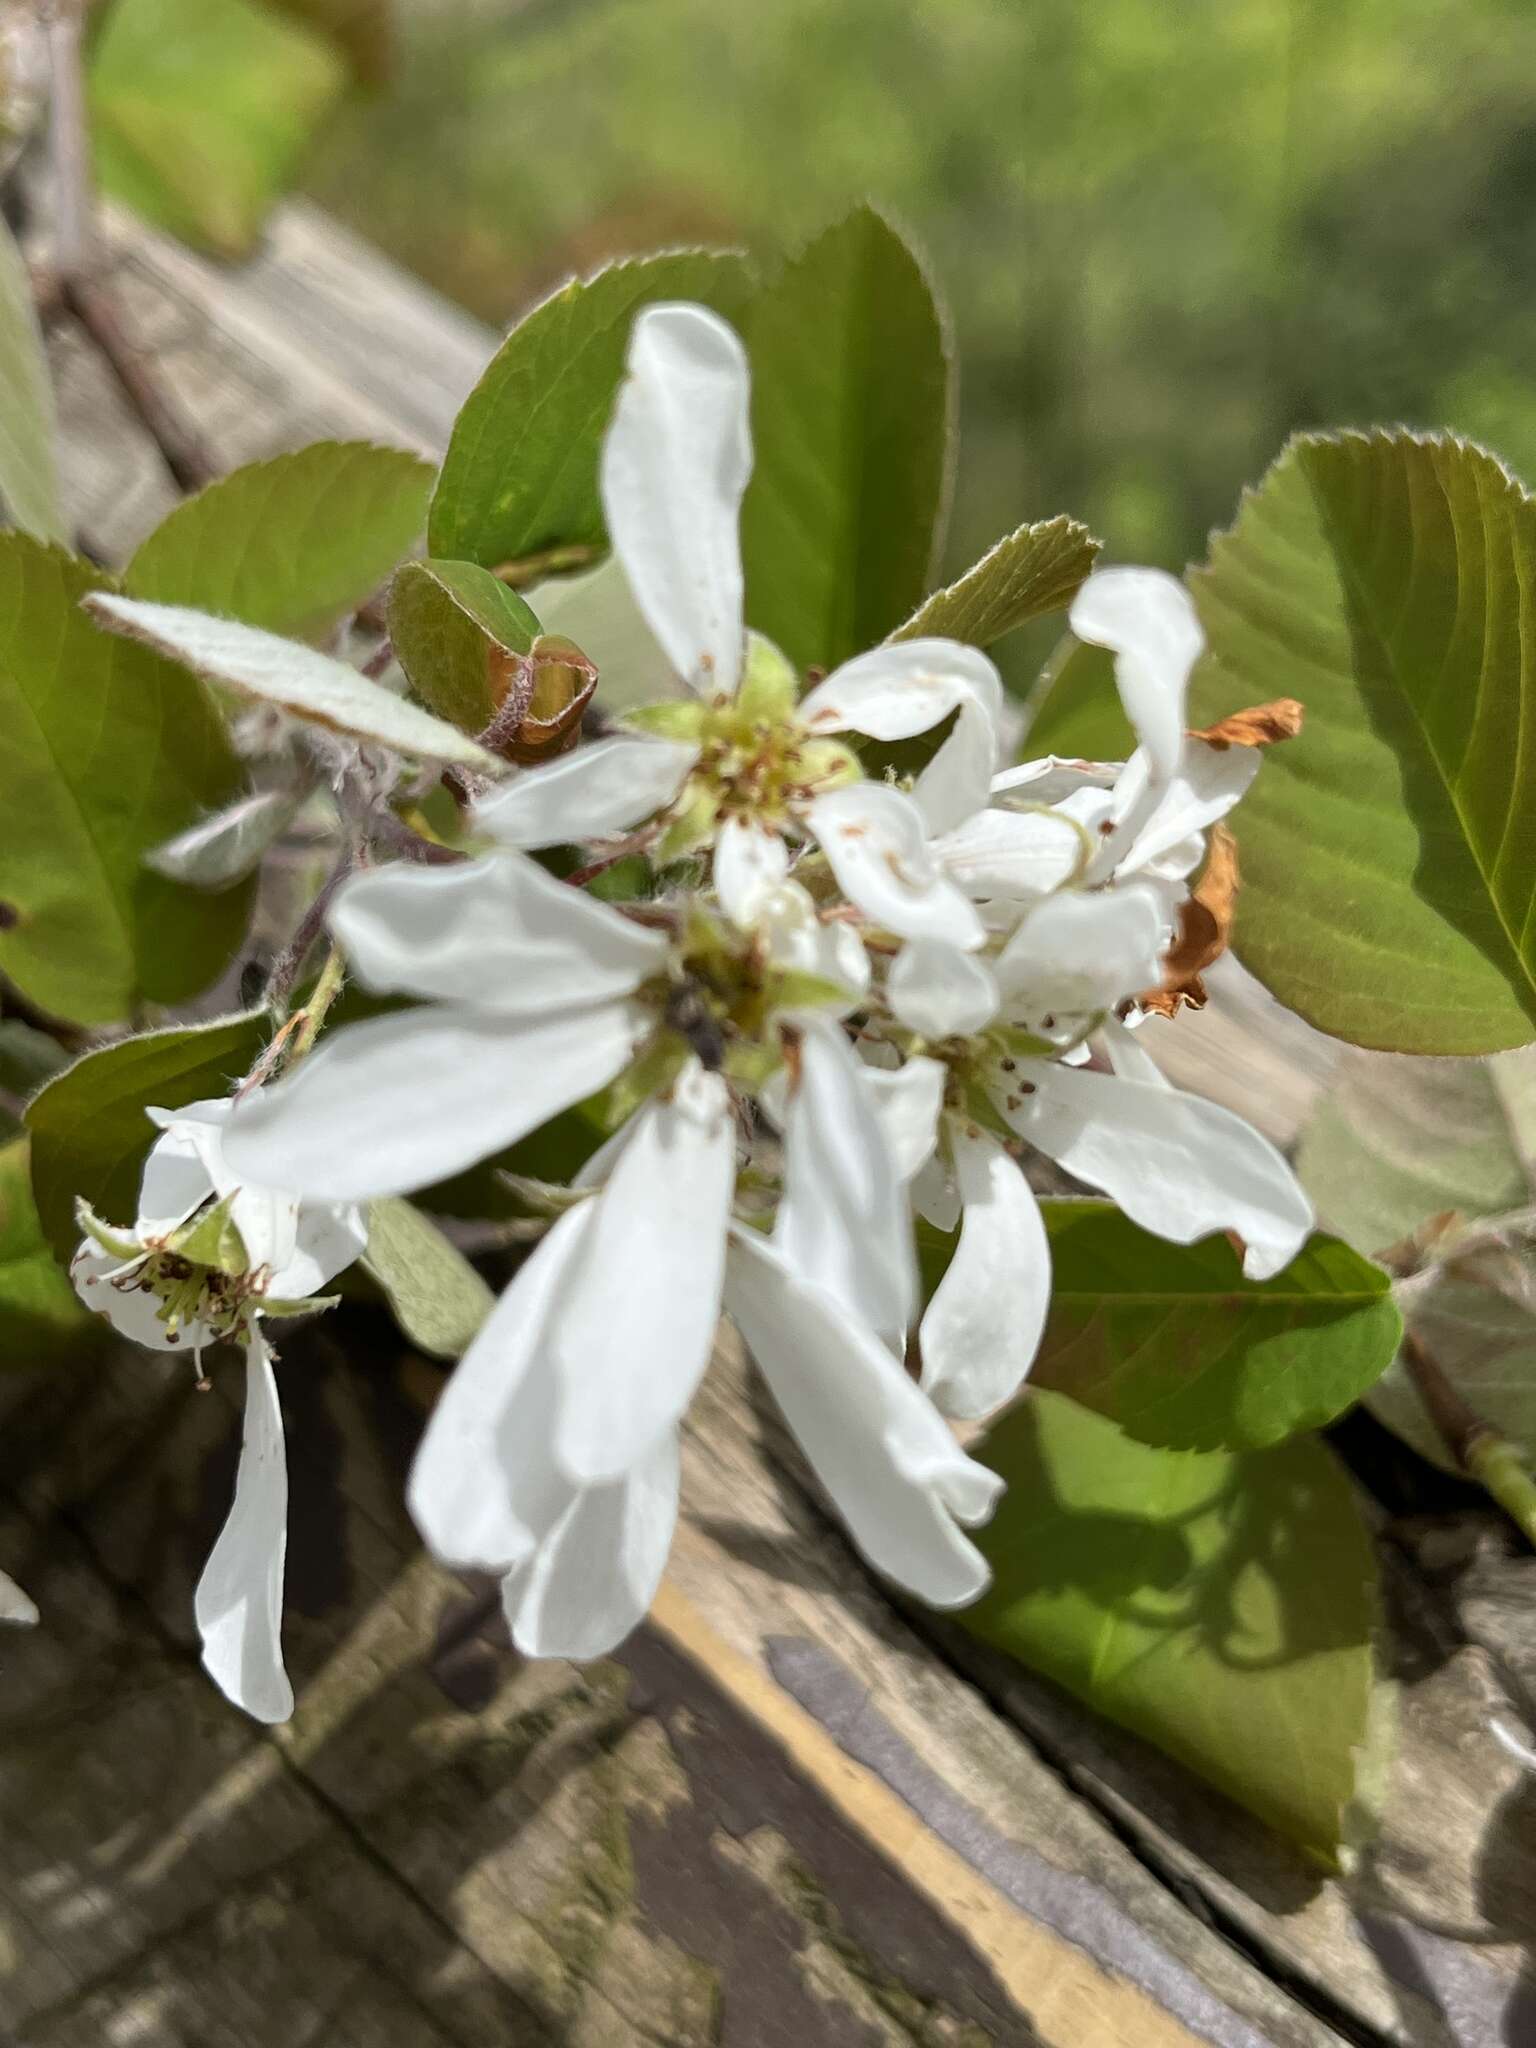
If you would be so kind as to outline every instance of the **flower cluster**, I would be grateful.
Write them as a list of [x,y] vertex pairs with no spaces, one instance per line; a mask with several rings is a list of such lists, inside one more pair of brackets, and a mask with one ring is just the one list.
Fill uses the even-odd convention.
[[[411,1511],[440,1558],[501,1573],[513,1637],[528,1654],[592,1656],[615,1644],[648,1608],[667,1556],[677,1509],[680,1425],[707,1365],[721,1312],[733,1318],[817,1475],[871,1563],[933,1604],[962,1605],[983,1589],[986,1565],[965,1531],[989,1515],[1000,1481],[964,1452],[946,1418],[984,1415],[1016,1392],[1036,1352],[1050,1293],[1048,1238],[1023,1166],[1039,1153],[1175,1243],[1225,1229],[1241,1239],[1250,1276],[1273,1275],[1298,1249],[1313,1221],[1306,1199],[1275,1149],[1228,1111],[1169,1088],[1141,1044],[1142,998],[1160,989],[1210,827],[1239,800],[1260,762],[1255,749],[1187,734],[1184,693],[1202,636],[1182,587],[1154,570],[1108,569],[1089,578],[1071,612],[1076,633],[1113,651],[1121,699],[1141,741],[1128,763],[1003,762],[999,677],[978,650],[935,637],[887,643],[802,688],[780,652],[745,629],[738,515],[751,467],[746,360],[733,331],[703,308],[672,304],[639,315],[600,477],[607,526],[641,612],[676,673],[678,693],[556,759],[482,788],[470,819],[484,852],[450,865],[397,864],[357,874],[335,894],[328,925],[358,982],[410,1004],[330,1033],[292,1075],[238,1105],[222,1156],[246,1187],[285,1186],[332,1208],[426,1187],[496,1154],[578,1102],[603,1112],[611,1134],[551,1206],[555,1218],[459,1364],[432,1418],[410,1482]],[[647,859],[645,892],[608,901],[560,879],[549,850],[574,846],[591,872],[619,854]],[[947,1273],[921,1310],[913,1214],[959,1234]],[[907,743],[945,728],[916,778],[865,774],[858,742]]]

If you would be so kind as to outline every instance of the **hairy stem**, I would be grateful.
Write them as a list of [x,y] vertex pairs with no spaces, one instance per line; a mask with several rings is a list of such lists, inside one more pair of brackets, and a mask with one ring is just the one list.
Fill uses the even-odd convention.
[[1403,1360],[1424,1405],[1461,1470],[1485,1489],[1535,1547],[1536,1543],[1536,1481],[1517,1447],[1477,1415],[1415,1336],[1406,1334],[1403,1346]]

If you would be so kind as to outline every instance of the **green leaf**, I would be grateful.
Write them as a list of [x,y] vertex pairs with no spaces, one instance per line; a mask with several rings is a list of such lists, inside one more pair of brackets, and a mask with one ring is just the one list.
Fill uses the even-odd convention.
[[26,263],[4,220],[0,217],[0,504],[17,525],[42,539],[64,540],[65,532],[60,504],[55,444],[56,426],[50,373],[34,308]]
[[363,1264],[383,1290],[405,1336],[432,1356],[456,1358],[465,1351],[494,1305],[495,1294],[465,1258],[424,1214],[402,1198],[387,1198],[370,1204],[368,1245]]
[[1385,1736],[1384,1696],[1373,1681],[1376,1564],[1349,1483],[1322,1444],[1306,1436],[1261,1453],[1171,1452],[1142,1445],[1064,1396],[1035,1392],[990,1431],[977,1453],[1008,1480],[1008,1492],[979,1541],[996,1575],[990,1591],[959,1618],[967,1629],[1060,1683],[1093,1709],[1147,1738],[1330,1866],[1361,1832]]
[[105,189],[185,241],[225,256],[243,256],[254,244],[268,210],[293,179],[311,135],[345,88],[345,67],[339,52],[323,37],[244,0],[114,0],[92,45],[89,91],[95,161]]
[[85,1024],[121,1021],[144,998],[169,1003],[189,998],[216,979],[245,934],[251,897],[245,886],[210,896],[144,869],[143,855],[233,797],[244,781],[214,705],[198,681],[141,647],[97,633],[79,607],[85,593],[111,589],[110,579],[61,551],[14,534],[0,536],[0,828],[0,967],[41,1009]]
[[319,639],[382,584],[421,534],[434,472],[415,456],[367,443],[331,441],[246,465],[178,505],[137,550],[122,578],[131,596],[223,614],[281,634]]
[[1021,759],[1054,755],[1066,759],[1124,761],[1137,745],[1136,736],[1122,708],[1115,683],[1112,656],[1105,650],[1066,634],[1056,648],[1027,704],[1028,721]]
[[929,596],[909,619],[890,636],[895,641],[935,634],[984,648],[1032,620],[1068,606],[1092,568],[1102,545],[1079,522],[1063,514],[1054,518],[1021,527],[1001,540],[956,582]]
[[499,698],[492,686],[489,659],[495,649],[526,655],[542,628],[528,605],[487,570],[474,563],[430,560],[405,564],[394,578],[389,601],[389,628],[393,647],[414,689],[432,709],[471,735],[484,729],[498,708]]
[[[18,1019],[0,1019],[0,1089],[23,1105],[36,1090],[69,1063],[69,1056],[53,1038]],[[0,1108],[0,1138],[11,1136],[21,1128],[19,1118]]]
[[622,371],[634,316],[643,305],[662,300],[699,300],[738,322],[750,288],[750,274],[740,256],[695,250],[618,263],[585,281],[572,280],[515,326],[472,392],[455,424],[430,512],[428,538],[433,557],[472,561],[490,569],[559,548],[602,550],[607,544],[598,492],[598,454]]
[[742,512],[747,622],[781,647],[798,667],[830,666],[881,641],[915,610],[927,590],[947,514],[953,403],[950,354],[943,317],[917,257],[890,223],[865,206],[825,232],[763,287],[752,303],[746,333],[752,369],[754,469]]
[[1392,1051],[1473,1054],[1529,1041],[1536,1016],[1536,655],[1528,650],[1530,589],[1536,574],[1536,504],[1494,458],[1454,438],[1380,432],[1294,439],[1191,581],[1212,649],[1195,678],[1193,724],[1281,694],[1301,698],[1308,714],[1301,737],[1273,750],[1235,820],[1244,866],[1234,945],[1277,996],[1326,1032]]
[[265,0],[268,7],[275,7],[323,34],[341,49],[359,83],[376,87],[390,81],[394,57],[394,29],[391,0]]
[[1281,1273],[1261,1283],[1244,1279],[1238,1254],[1223,1236],[1182,1247],[1150,1235],[1105,1202],[1068,1200],[1042,1203],[1051,1245],[1053,1282],[1050,1317],[1031,1383],[1066,1393],[1145,1443],[1176,1449],[1260,1449],[1331,1420],[1360,1398],[1389,1366],[1401,1341],[1401,1325],[1386,1273],[1336,1239],[1317,1235]]
[[80,1350],[98,1335],[100,1326],[78,1297],[63,1267],[58,1263],[44,1238],[33,1199],[26,1138],[17,1138],[0,1148],[0,1367],[25,1369]]
[[104,593],[91,599],[85,609],[105,633],[147,646],[214,682],[279,706],[295,716],[425,759],[458,762],[494,775],[504,765],[475,742],[413,702],[393,694],[342,661],[302,644],[214,615]]
[[28,1107],[25,1120],[32,1135],[32,1184],[44,1233],[60,1258],[67,1261],[78,1240],[74,1204],[80,1196],[110,1225],[136,1216],[139,1178],[145,1156],[157,1134],[145,1114],[147,1105],[175,1109],[197,1100],[225,1096],[254,1064],[272,1023],[266,1012],[252,1012],[204,1024],[157,1031],[126,1039],[82,1057],[43,1089]]
[[[1301,1134],[1297,1170],[1325,1218],[1361,1249],[1380,1251],[1417,1239],[1422,1270],[1398,1285],[1399,1305],[1415,1337],[1475,1414],[1536,1461],[1536,1289],[1530,1204],[1536,1200],[1536,1134],[1530,1117],[1536,1093],[1536,1048],[1523,1048],[1486,1061],[1429,1061],[1352,1051],[1340,1058],[1330,1090]],[[1398,1364],[1365,1397],[1373,1413],[1424,1456],[1448,1471],[1461,1469],[1405,1368]]]

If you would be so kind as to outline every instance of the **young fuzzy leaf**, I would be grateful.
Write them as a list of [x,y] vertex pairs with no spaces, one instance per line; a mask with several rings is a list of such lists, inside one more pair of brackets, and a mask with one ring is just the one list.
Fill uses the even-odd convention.
[[322,37],[247,0],[113,0],[92,43],[89,85],[93,149],[103,188],[182,239],[226,257],[247,254],[268,210],[293,178],[312,133],[345,88],[345,68],[338,52]]
[[1380,1760],[1386,1716],[1373,1673],[1371,1637],[1376,1615],[1376,1563],[1348,1481],[1325,1447],[1308,1436],[1260,1453],[1171,1452],[1136,1442],[1061,1394],[1033,1393],[990,1430],[974,1453],[1005,1477],[1009,1486],[993,1520],[975,1538],[993,1566],[994,1584],[959,1620],[973,1633],[1058,1682],[1092,1708],[1146,1738],[1330,1866],[1361,1830]]
[[135,1216],[142,1163],[158,1133],[145,1114],[147,1106],[175,1109],[197,1100],[226,1095],[252,1066],[268,1035],[271,1020],[265,1012],[253,1012],[202,1025],[178,1027],[123,1040],[82,1057],[41,1090],[28,1107],[25,1121],[32,1135],[32,1182],[43,1233],[59,1258],[67,1262],[79,1238],[74,1203],[81,1197],[109,1223]]
[[241,467],[177,506],[137,549],[122,578],[130,596],[224,615],[281,634],[313,640],[326,633],[380,587],[421,534],[434,472],[411,454],[364,442],[324,442]]
[[96,632],[79,607],[83,596],[102,593],[110,581],[90,566],[18,533],[0,536],[0,728],[0,968],[44,1011],[89,1025],[124,1020],[143,997],[167,1003],[186,999],[215,981],[245,934],[251,893],[241,886],[218,895],[190,891],[144,868],[144,855],[233,798],[244,782],[216,708],[198,681],[151,651]]
[[386,690],[347,665],[306,645],[205,613],[99,593],[85,600],[85,610],[106,633],[123,636],[183,664],[204,678],[281,707],[297,717],[422,758],[463,764],[487,773],[500,773],[501,763],[465,735],[417,705]]
[[571,568],[607,547],[598,488],[599,451],[622,372],[634,316],[655,301],[698,300],[738,323],[750,291],[750,273],[740,256],[694,249],[614,264],[588,280],[572,280],[531,312],[512,330],[466,402],[454,427],[429,516],[428,539],[433,557],[473,561],[491,570],[557,550],[575,550]]
[[894,227],[867,206],[830,228],[781,269],[753,299],[745,334],[752,371],[754,468],[742,511],[747,622],[780,646],[798,667],[830,666],[878,643],[914,611],[927,589],[947,514],[953,401],[950,354],[942,315],[919,261]]
[[0,506],[16,525],[44,540],[64,540],[65,534],[59,496],[55,442],[56,428],[51,380],[33,302],[27,266],[4,220],[0,217]]
[[199,888],[221,888],[254,872],[269,846],[286,830],[301,806],[298,792],[278,789],[256,792],[215,813],[145,855],[145,864],[158,873]]
[[1530,588],[1536,577],[1536,504],[1492,456],[1456,439],[1384,431],[1294,439],[1190,580],[1211,646],[1191,693],[1191,725],[1244,705],[1290,695],[1305,703],[1304,731],[1270,756],[1235,820],[1244,871],[1234,942],[1238,953],[1281,1000],[1329,1033],[1384,1050],[1444,1054],[1494,1051],[1530,1040],[1536,1015],[1536,662],[1529,633]]
[[403,1198],[387,1198],[371,1203],[368,1218],[368,1247],[362,1263],[383,1290],[402,1331],[417,1346],[435,1357],[456,1358],[466,1350],[495,1302],[492,1290],[463,1256],[425,1215]]
[[527,655],[541,629],[536,615],[518,595],[475,563],[430,560],[405,564],[395,576],[389,599],[389,630],[394,649],[415,691],[433,710],[469,734],[483,730],[500,706],[495,655]]
[[26,1369],[79,1350],[99,1333],[99,1325],[77,1296],[64,1268],[55,1258],[42,1233],[30,1183],[27,1140],[18,1137],[0,1149],[0,1367]]
[[1223,1236],[1180,1247],[1152,1237],[1106,1202],[1065,1200],[1043,1204],[1053,1263],[1051,1313],[1031,1382],[1069,1395],[1146,1443],[1178,1449],[1259,1449],[1330,1421],[1362,1396],[1389,1367],[1401,1340],[1401,1321],[1391,1298],[1388,1274],[1336,1239],[1316,1235],[1283,1272],[1264,1282],[1245,1280],[1237,1253]]
[[956,582],[930,595],[890,637],[895,641],[926,636],[946,637],[984,648],[1032,620],[1067,607],[1092,568],[1102,545],[1078,521],[1064,515],[1021,527],[1001,540]]

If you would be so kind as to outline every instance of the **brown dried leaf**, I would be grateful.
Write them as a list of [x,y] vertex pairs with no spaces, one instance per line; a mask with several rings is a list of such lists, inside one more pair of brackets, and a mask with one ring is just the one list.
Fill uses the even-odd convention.
[[1301,732],[1305,709],[1297,699],[1281,698],[1232,713],[1206,728],[1190,729],[1188,736],[1223,750],[1235,744],[1263,747],[1296,737]]
[[504,759],[525,766],[536,765],[570,750],[579,737],[583,714],[598,684],[597,668],[573,642],[559,635],[541,635],[526,656],[492,646],[487,655],[491,690],[501,706],[481,742]]
[[1240,879],[1236,841],[1230,831],[1219,822],[1212,829],[1206,866],[1198,884],[1180,908],[1178,933],[1165,958],[1163,986],[1137,997],[1142,1008],[1171,1019],[1182,1007],[1203,1008],[1208,1000],[1201,974],[1227,949]]

